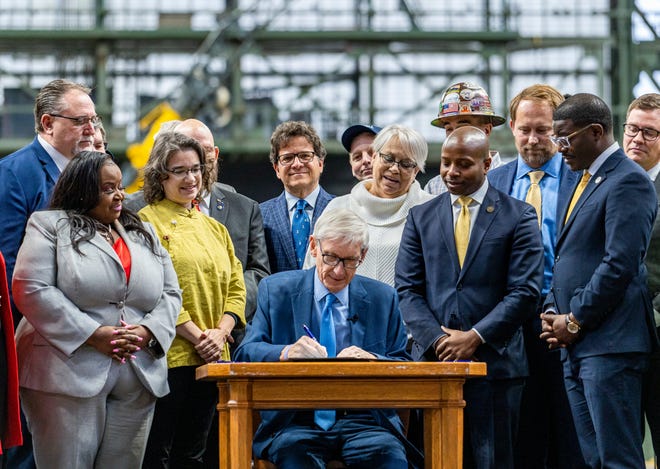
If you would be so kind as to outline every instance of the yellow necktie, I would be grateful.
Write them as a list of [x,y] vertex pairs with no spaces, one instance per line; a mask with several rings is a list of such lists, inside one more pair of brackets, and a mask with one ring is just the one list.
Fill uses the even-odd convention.
[[541,210],[542,206],[542,199],[541,190],[539,184],[545,173],[544,171],[538,170],[530,171],[528,174],[530,181],[530,186],[526,195],[525,201],[534,207],[536,211],[538,219],[539,227],[541,224],[542,218],[542,214]]
[[455,229],[455,243],[460,267],[462,268],[468,246],[470,235],[470,213],[468,207],[473,200],[471,197],[461,196],[457,199],[461,205],[461,210],[457,219]]
[[567,222],[573,209],[580,197],[587,185],[591,176],[588,171],[584,171],[583,177],[581,179],[574,193],[568,208],[564,224]]

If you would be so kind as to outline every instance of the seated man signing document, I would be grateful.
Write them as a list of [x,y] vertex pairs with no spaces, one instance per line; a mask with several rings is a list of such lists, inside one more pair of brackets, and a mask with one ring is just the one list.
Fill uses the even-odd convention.
[[[317,222],[310,240],[310,250],[316,261],[315,268],[281,272],[266,278],[259,284],[257,311],[247,330],[246,337],[236,352],[236,360],[258,362],[327,357],[408,360],[406,352],[406,335],[394,289],[384,283],[356,275],[355,270],[366,256],[368,245],[368,229],[364,221],[347,208],[324,212]],[[255,456],[275,463],[279,469],[296,468],[325,468],[327,461],[340,460],[350,468],[365,468],[370,467],[408,469],[406,450],[414,451],[402,434],[402,423],[394,410],[264,411],[253,442]]]

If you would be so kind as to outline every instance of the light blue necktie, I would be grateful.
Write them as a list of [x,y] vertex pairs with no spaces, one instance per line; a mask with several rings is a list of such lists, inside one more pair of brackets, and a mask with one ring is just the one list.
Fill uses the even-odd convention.
[[[325,303],[321,317],[320,338],[319,340],[320,344],[326,347],[328,357],[336,357],[336,340],[334,323],[333,318],[333,304],[336,300],[335,295],[329,292],[325,298]],[[334,425],[336,418],[336,410],[322,410],[315,411],[314,420],[317,425],[326,431]]]
[[292,221],[292,234],[296,255],[297,264],[298,268],[302,268],[307,248],[307,245],[310,233],[310,220],[305,210],[307,203],[304,199],[298,199]]

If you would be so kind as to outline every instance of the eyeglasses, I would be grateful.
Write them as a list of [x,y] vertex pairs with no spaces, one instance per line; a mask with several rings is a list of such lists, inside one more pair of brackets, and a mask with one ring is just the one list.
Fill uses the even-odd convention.
[[379,152],[380,157],[386,166],[391,167],[396,163],[400,169],[407,171],[411,171],[417,167],[417,163],[409,159],[403,160],[397,160],[391,155]]
[[178,178],[183,178],[187,175],[190,174],[194,176],[199,175],[202,171],[205,165],[196,165],[190,168],[177,167],[170,169],[165,170]]
[[311,162],[316,155],[316,153],[312,151],[302,151],[304,152],[292,153],[287,153],[277,156],[277,163],[286,166],[293,164],[294,160],[297,158],[300,163],[305,164]]
[[90,117],[86,116],[82,116],[72,117],[58,114],[50,113],[48,114],[53,117],[66,119],[72,121],[74,126],[78,127],[82,127],[91,123],[94,128],[99,127],[102,123],[102,119],[99,115]]
[[590,124],[585,127],[574,132],[566,136],[557,137],[553,135],[549,137],[552,142],[556,145],[561,148],[569,148],[571,144],[570,139],[576,136],[582,132],[590,128],[594,124]]
[[350,257],[351,258],[342,258],[332,254],[327,254],[323,252],[322,247],[319,240],[319,248],[321,252],[322,257],[322,261],[324,264],[332,267],[336,267],[339,263],[343,263],[343,267],[348,270],[355,270],[362,263],[363,259]]
[[632,124],[624,123],[623,126],[625,135],[632,138],[636,137],[639,132],[642,131],[642,136],[645,141],[651,142],[656,140],[660,135],[660,131],[650,128],[641,128],[637,126]]

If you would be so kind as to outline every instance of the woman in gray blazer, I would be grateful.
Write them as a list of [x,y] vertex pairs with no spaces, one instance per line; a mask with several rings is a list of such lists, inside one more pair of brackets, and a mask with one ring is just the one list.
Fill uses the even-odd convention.
[[28,223],[24,241],[18,254],[13,282],[14,299],[24,316],[16,332],[22,405],[33,440],[37,467],[72,468],[141,467],[156,398],[168,394],[166,353],[174,337],[176,318],[181,307],[181,294],[171,261],[150,225],[142,223],[136,215],[122,207],[124,195],[119,168],[108,155],[96,152],[83,152],[72,159],[55,186],[49,210],[32,214]]

